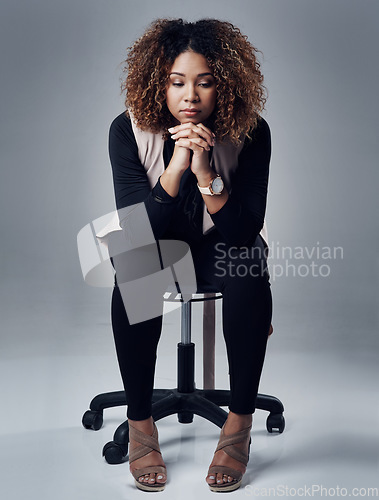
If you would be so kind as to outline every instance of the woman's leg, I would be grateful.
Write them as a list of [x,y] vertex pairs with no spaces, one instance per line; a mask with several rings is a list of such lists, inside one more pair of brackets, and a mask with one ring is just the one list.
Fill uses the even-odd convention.
[[272,313],[272,300],[270,284],[266,277],[227,277],[223,294],[223,330],[228,356],[230,381],[231,397],[229,408],[232,412],[239,414],[251,414],[255,412],[255,402],[264,361],[268,336]]
[[[229,435],[247,428],[252,423],[252,415],[255,411],[255,403],[265,355],[268,335],[272,313],[272,299],[264,245],[259,235],[253,246],[240,248],[232,247],[221,240],[216,231],[204,240],[204,244],[193,248],[195,266],[199,282],[204,281],[213,285],[223,293],[223,330],[227,351],[229,370],[231,395],[228,418],[224,428],[224,434]],[[245,466],[220,450],[215,454],[211,465],[226,466],[245,472]],[[232,481],[232,477],[228,477],[218,474],[214,476],[208,476],[206,481],[210,484]],[[241,443],[236,446],[247,452],[248,443]]]
[[145,420],[151,416],[153,388],[157,346],[161,335],[162,316],[150,319],[146,321],[130,325],[119,288],[115,286],[113,290],[111,308],[111,316],[113,333],[118,361],[127,401],[127,418],[134,420]]
[[[154,248],[152,247],[147,255],[152,255],[147,263],[145,254],[145,261],[141,263],[142,255],[125,251],[122,236],[116,233],[109,241],[109,252],[112,264],[116,270],[115,285],[112,295],[111,310],[112,327],[118,361],[127,401],[127,416],[130,424],[135,431],[129,433],[130,442],[129,449],[130,453],[134,451],[138,452],[138,448],[142,444],[133,437],[138,435],[138,431],[149,436],[154,434],[154,424],[152,416],[152,394],[153,390],[157,348],[161,333],[162,323],[162,314],[144,321],[130,323],[127,312],[129,307],[135,307],[139,305],[124,304],[125,296],[119,286],[139,278],[141,274],[153,272],[160,269],[154,261]],[[165,484],[167,477],[163,472],[138,475],[138,470],[148,467],[165,466],[161,453],[153,449],[152,451],[141,457],[133,460],[130,464],[130,472],[136,473],[139,482],[151,485],[155,483]],[[162,313],[163,315],[163,298],[162,300]]]
[[252,414],[255,410],[255,402],[264,360],[272,313],[272,301],[271,290],[264,245],[259,235],[252,246],[239,248],[225,243],[215,230],[203,242],[191,247],[198,283],[207,283],[212,285],[223,293],[223,332],[226,344],[229,368],[231,396],[229,408],[232,412],[242,414]]
[[[119,366],[125,390],[128,408],[127,413],[128,421],[138,430],[148,435],[152,435],[154,431],[152,413],[152,394],[154,382],[154,375],[156,360],[156,351],[161,332],[162,316],[157,317],[143,322],[130,325],[119,288],[115,286],[113,290],[111,308],[112,327]],[[155,450],[134,461],[130,466],[130,470],[133,471],[151,466],[165,466],[162,455]],[[138,480],[143,483],[152,484],[156,483],[164,484],[167,478],[165,474],[150,473],[141,475]],[[141,444],[130,438],[130,451],[135,450]]]

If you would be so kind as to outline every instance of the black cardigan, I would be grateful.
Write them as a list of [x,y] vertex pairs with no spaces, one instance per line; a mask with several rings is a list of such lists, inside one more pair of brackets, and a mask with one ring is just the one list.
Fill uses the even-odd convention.
[[[196,177],[189,168],[183,173],[177,197],[171,197],[162,187],[159,179],[155,186],[151,189],[145,169],[139,159],[137,146],[130,119],[123,112],[113,120],[110,127],[109,138],[109,152],[112,169],[116,206],[117,210],[144,201],[154,235],[156,239],[169,238],[182,239],[189,242],[200,241],[204,236],[202,232],[203,203],[202,196],[197,187]],[[263,227],[266,207],[271,151],[271,138],[269,126],[264,119],[260,118],[257,126],[252,133],[252,140],[245,139],[244,145],[238,157],[238,166],[231,179],[231,192],[225,205],[217,212],[210,215],[215,225],[215,229],[228,244],[239,246],[252,244]],[[165,142],[163,152],[165,169],[168,165],[174,150],[174,141],[170,139]]]

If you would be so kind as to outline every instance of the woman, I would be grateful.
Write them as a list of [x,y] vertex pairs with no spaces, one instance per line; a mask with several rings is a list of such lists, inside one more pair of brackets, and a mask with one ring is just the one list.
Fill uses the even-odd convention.
[[[223,293],[223,330],[228,356],[231,395],[228,417],[222,430],[219,443],[224,448],[216,450],[206,480],[213,491],[231,491],[239,487],[247,464],[250,445],[250,432],[272,314],[272,301],[266,261],[267,244],[261,234],[264,222],[271,147],[269,126],[260,115],[266,100],[255,49],[235,26],[229,23],[210,19],[189,23],[180,20],[159,19],[153,22],[141,38],[130,48],[125,68],[127,75],[122,87],[126,93],[125,110],[111,124],[109,148],[113,174],[117,210],[139,203],[144,203],[155,239],[184,239],[190,246],[198,283],[209,283]],[[130,325],[119,289],[115,286],[112,298],[112,324],[120,369],[127,397],[130,435],[130,469],[140,490],[155,491],[163,489],[167,478],[165,465],[159,447],[157,430],[151,415],[151,397],[153,389],[156,351],[161,332],[162,316]],[[141,132],[161,138],[164,167],[156,182],[151,183],[136,138]]]

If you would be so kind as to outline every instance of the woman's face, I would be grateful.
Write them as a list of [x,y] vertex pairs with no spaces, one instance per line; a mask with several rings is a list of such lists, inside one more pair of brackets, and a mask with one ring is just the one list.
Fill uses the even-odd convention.
[[203,55],[190,51],[186,51],[179,55],[175,60],[170,70],[169,83],[166,92],[166,102],[169,110],[179,123],[184,123],[203,123],[211,116],[216,104],[216,85],[214,77]]

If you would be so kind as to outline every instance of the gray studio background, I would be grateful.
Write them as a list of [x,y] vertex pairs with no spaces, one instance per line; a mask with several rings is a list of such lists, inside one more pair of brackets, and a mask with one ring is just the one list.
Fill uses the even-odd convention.
[[[289,444],[292,433],[301,428],[298,451],[279,464],[287,474],[303,465],[305,477],[325,479],[332,468],[336,484],[352,481],[355,460],[360,461],[364,475],[358,486],[373,486],[375,474],[379,471],[377,455],[379,406],[377,386],[378,330],[378,95],[378,2],[365,0],[291,0],[177,1],[2,0],[0,22],[1,80],[1,212],[1,365],[2,409],[0,476],[9,498],[21,498],[21,476],[29,482],[29,498],[50,498],[58,486],[62,495],[72,492],[53,466],[58,459],[61,472],[80,448],[90,449],[89,471],[102,466],[97,492],[107,491],[109,468],[102,464],[100,449],[118,423],[120,412],[100,438],[82,434],[81,415],[96,392],[121,389],[110,325],[110,289],[90,288],[82,279],[76,244],[77,232],[92,220],[114,210],[113,189],[107,146],[109,124],[124,108],[120,91],[121,63],[130,44],[141,35],[145,27],[156,17],[182,17],[188,20],[215,17],[235,23],[263,53],[260,60],[269,96],[265,117],[271,128],[273,145],[267,214],[268,235],[273,247],[343,248],[343,258],[290,260],[295,266],[329,265],[329,276],[284,276],[273,279],[274,327],[262,380],[262,391],[279,396],[286,408],[287,428],[282,436]],[[173,379],[166,379],[158,360],[157,385],[172,386],[175,380],[175,349],[179,336],[174,327],[179,317],[170,312],[164,344]],[[89,498],[90,471],[79,478],[69,467],[64,475],[79,484],[77,498]],[[31,463],[49,461],[50,479],[41,491],[37,486],[38,473],[29,469]],[[273,254],[270,265],[285,265],[285,258]],[[220,355],[220,378],[224,366]]]

